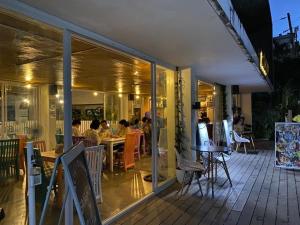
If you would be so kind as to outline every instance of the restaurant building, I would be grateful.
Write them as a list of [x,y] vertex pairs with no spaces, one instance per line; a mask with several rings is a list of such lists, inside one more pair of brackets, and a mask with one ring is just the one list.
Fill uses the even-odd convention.
[[[124,214],[133,207],[155,194],[168,187],[176,181],[175,138],[177,107],[178,102],[183,103],[183,111],[187,140],[186,144],[188,148],[196,143],[196,127],[198,119],[204,114],[208,117],[212,126],[210,134],[213,139],[221,141],[221,123],[226,114],[232,119],[232,85],[238,85],[241,93],[270,90],[268,63],[263,53],[255,51],[230,1],[142,1],[62,1],[0,0],[0,85],[1,89],[0,102],[0,130],[1,139],[15,138],[25,135],[28,140],[43,140],[46,150],[53,150],[62,142],[59,137],[63,137],[64,149],[68,149],[72,144],[72,119],[81,119],[80,133],[85,133],[93,119],[106,120],[113,131],[117,129],[118,121],[124,119],[128,121],[140,120],[145,116],[151,119],[151,138],[145,138],[134,169],[126,171],[114,165],[113,152],[106,154],[107,159],[102,178],[103,202],[98,204],[102,219],[109,222]],[[0,207],[6,208],[7,219],[12,222],[15,215],[10,213],[10,209],[15,207],[13,202],[1,202]],[[66,224],[72,224],[72,202],[67,202],[65,216]],[[56,223],[55,215],[59,213],[54,210],[48,219]],[[178,85],[183,91],[183,95],[178,98]],[[23,173],[21,165],[21,177],[25,178],[23,161]],[[24,206],[19,210],[26,210],[24,198]],[[144,178],[150,174],[150,181]],[[24,180],[18,179],[18,184]]]

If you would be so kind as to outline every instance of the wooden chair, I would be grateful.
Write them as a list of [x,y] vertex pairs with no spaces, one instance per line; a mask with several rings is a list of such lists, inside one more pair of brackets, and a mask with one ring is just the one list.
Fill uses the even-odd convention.
[[135,130],[134,133],[136,133],[136,139],[137,137],[135,150],[134,152],[134,156],[136,156],[139,160],[141,159],[140,148],[141,144],[141,140],[142,132],[139,130]]
[[124,147],[124,151],[122,152],[118,152],[119,154],[119,166],[122,162],[126,173],[127,171],[127,169],[130,168],[135,167],[135,163],[134,154],[136,148],[137,142],[137,136],[138,134],[134,132],[126,134],[126,135]]
[[85,149],[85,153],[89,169],[89,171],[93,188],[96,198],[97,201],[103,202],[102,191],[101,178],[102,170],[103,154],[104,148],[103,144],[98,146],[88,147]]
[[46,144],[44,140],[37,140],[39,141],[34,141],[33,143],[33,147],[39,149],[40,149],[41,152],[43,152],[47,151],[46,146]]
[[11,176],[15,175],[18,180],[19,176],[19,139],[10,139],[8,140],[0,140],[0,178],[10,177]]
[[19,166],[20,170],[22,170],[24,175],[26,174],[25,167],[25,160],[24,149],[26,146],[27,135],[17,135],[17,137],[19,140]]

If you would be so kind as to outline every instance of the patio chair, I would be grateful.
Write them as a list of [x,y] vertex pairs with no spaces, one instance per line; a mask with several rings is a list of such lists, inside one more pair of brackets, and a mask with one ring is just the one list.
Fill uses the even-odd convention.
[[123,166],[125,170],[126,173],[127,171],[127,169],[130,168],[135,167],[135,164],[134,153],[137,143],[137,134],[134,132],[126,134],[124,148],[125,149],[121,152],[117,152],[118,157],[119,161],[118,164],[119,166]]
[[176,193],[182,195],[184,189],[187,185],[187,190],[186,188],[185,193],[187,193],[194,179],[194,177],[196,178],[202,197],[203,195],[202,188],[199,180],[206,170],[204,166],[199,162],[194,161],[186,159],[183,158],[176,150],[177,166],[177,168],[184,171],[184,175],[180,190]]
[[233,133],[234,139],[236,143],[236,150],[237,152],[241,144],[243,144],[244,148],[245,155],[246,153],[247,155],[246,143],[250,143],[250,140],[246,138],[239,136],[236,131],[233,130]]
[[85,153],[88,165],[90,175],[93,188],[96,198],[97,201],[103,202],[102,191],[101,179],[102,169],[103,156],[104,146],[100,145],[98,146],[89,147],[85,148]]
[[8,177],[13,176],[15,175],[18,180],[19,178],[19,139],[10,139],[6,140],[0,140],[0,178],[4,178]]
[[77,145],[77,144],[85,139],[85,137],[83,136],[72,136],[72,141],[73,145]]
[[141,136],[142,134],[140,130],[135,130],[134,132],[137,134],[136,137],[137,138],[136,145],[134,153],[134,156],[138,158],[140,161],[141,157],[140,150],[141,140]]

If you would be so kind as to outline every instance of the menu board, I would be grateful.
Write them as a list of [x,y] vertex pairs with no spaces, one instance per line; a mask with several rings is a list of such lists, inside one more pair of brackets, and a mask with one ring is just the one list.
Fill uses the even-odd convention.
[[64,167],[64,171],[66,175],[69,188],[71,192],[81,225],[102,225],[96,202],[95,195],[92,188],[90,176],[84,152],[85,146],[81,143],[75,146],[62,157],[62,162]]
[[275,150],[276,156],[275,163],[277,167],[287,168],[294,169],[300,169],[300,123],[275,123]]

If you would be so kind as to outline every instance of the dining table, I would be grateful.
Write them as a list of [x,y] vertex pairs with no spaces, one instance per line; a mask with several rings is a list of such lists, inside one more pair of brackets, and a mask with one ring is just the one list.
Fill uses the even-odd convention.
[[[62,206],[64,190],[63,173],[63,167],[61,163],[60,163],[57,170],[57,187],[58,185],[57,194],[57,205],[60,209]],[[55,163],[55,161],[61,154],[62,153],[58,153],[54,150],[49,150],[51,151],[47,151],[41,152],[41,156],[44,162],[48,162]]]
[[118,144],[122,144],[125,143],[125,137],[120,137],[116,138],[105,138],[101,140],[101,144],[103,144],[107,145],[107,147],[109,151],[109,164],[110,172],[113,172],[113,147]]
[[[200,152],[201,154],[205,153],[209,154],[207,156],[208,164],[207,162],[208,180],[210,180],[211,185],[212,197],[213,199],[214,197],[214,184],[215,180],[214,176],[214,167],[218,160],[222,162],[224,169],[231,186],[232,186],[231,178],[230,177],[226,162],[224,155],[225,153],[226,155],[229,151],[230,150],[226,147],[222,146],[216,146],[212,145],[206,146],[202,146],[198,145],[200,146],[193,146],[191,149],[194,151]],[[217,158],[216,156],[217,154]]]

